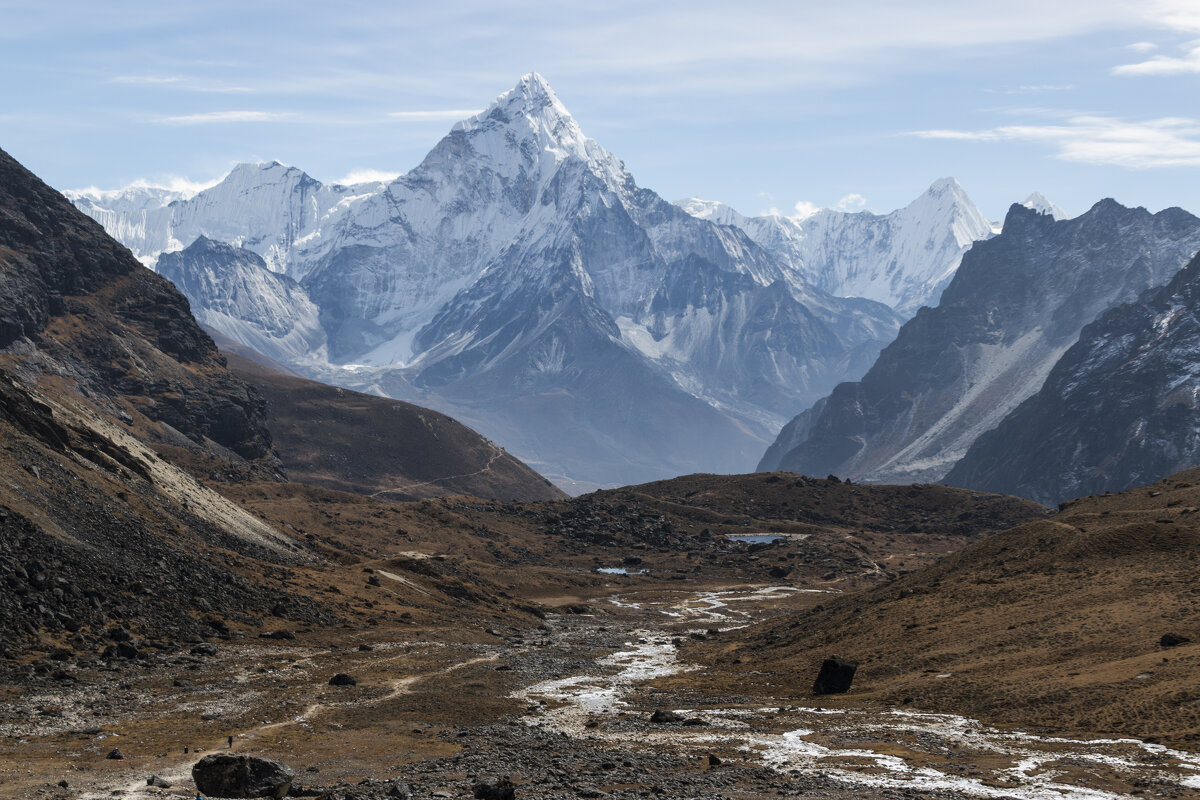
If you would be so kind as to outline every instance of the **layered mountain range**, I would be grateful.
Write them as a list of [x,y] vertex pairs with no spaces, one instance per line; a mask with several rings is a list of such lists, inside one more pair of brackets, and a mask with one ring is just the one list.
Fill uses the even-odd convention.
[[[312,599],[317,590],[293,592],[268,575],[345,558],[346,548],[322,546],[326,522],[268,519],[243,503],[245,497],[291,497],[290,508],[334,521],[327,504],[347,502],[325,487],[407,499],[459,492],[489,499],[550,500],[564,497],[538,474],[471,430],[435,412],[376,397],[367,397],[242,363],[237,372],[189,312],[187,299],[166,279],[150,271],[70,203],[0,150],[0,476],[0,662],[31,646],[47,652],[70,639],[72,647],[100,653],[106,630],[119,629],[125,659],[137,655],[129,630],[169,650],[168,641],[217,634],[231,621],[261,626],[264,615],[331,624],[338,618],[331,606]],[[456,583],[456,596],[425,590],[421,596],[455,605],[464,590]]]
[[[74,193],[74,200],[147,263],[155,263],[183,288],[198,316],[213,329],[319,380],[412,401],[450,413],[494,439],[571,491],[695,471],[740,471],[750,468],[786,419],[843,381],[859,377],[898,329],[904,314],[933,296],[971,239],[990,236],[990,227],[953,181],[940,181],[914,204],[892,215],[825,215],[805,229],[802,248],[789,254],[738,227],[699,218],[638,186],[620,161],[583,133],[544,80],[532,73],[480,114],[457,124],[414,170],[388,184],[324,185],[296,169],[275,163],[239,166],[219,184],[192,196],[135,190],[124,193]],[[833,271],[846,278],[837,288],[813,279]]]
[[[1200,247],[1200,219],[1176,208],[1154,214],[1104,200],[1076,219],[1058,220],[1046,209],[1014,204],[998,237],[976,244],[967,254],[936,308],[923,308],[904,327],[860,382],[844,383],[786,426],[759,466],[761,470],[784,469],[811,474],[832,473],[878,483],[941,480],[983,432],[990,430],[1041,387],[1057,361],[1074,344],[1084,326],[1112,306],[1135,299],[1142,291],[1170,280]],[[1115,403],[1124,402],[1109,385]]]

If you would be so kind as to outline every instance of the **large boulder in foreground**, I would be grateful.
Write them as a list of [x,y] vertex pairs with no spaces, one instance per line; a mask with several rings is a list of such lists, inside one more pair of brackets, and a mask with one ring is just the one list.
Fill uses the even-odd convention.
[[848,692],[858,665],[837,657],[832,657],[824,660],[817,678],[813,686],[813,693],[817,695],[836,694]]
[[295,773],[287,766],[277,761],[245,755],[220,753],[207,755],[192,767],[192,776],[198,791],[204,795],[216,798],[282,798],[287,794]]

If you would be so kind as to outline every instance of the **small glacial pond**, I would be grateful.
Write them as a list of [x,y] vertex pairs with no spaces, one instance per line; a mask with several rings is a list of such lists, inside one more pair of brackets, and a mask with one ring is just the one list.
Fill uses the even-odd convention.
[[631,575],[644,574],[649,571],[645,569],[639,569],[631,570],[625,567],[602,567],[595,570],[597,573],[618,575]]
[[770,543],[788,538],[781,534],[764,534],[742,535],[727,535],[727,540],[738,542],[743,542],[751,544]]

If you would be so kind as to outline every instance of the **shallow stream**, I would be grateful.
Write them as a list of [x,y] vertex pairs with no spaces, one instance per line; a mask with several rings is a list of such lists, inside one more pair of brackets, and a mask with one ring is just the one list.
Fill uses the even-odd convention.
[[1200,797],[1200,756],[1133,739],[1085,739],[997,729],[966,717],[896,709],[846,710],[799,707],[771,708],[669,707],[687,722],[646,727],[647,704],[669,702],[669,696],[653,695],[646,681],[698,667],[681,662],[672,639],[693,630],[694,623],[727,629],[751,622],[754,604],[796,591],[787,586],[762,589],[684,594],[668,601],[639,602],[629,597],[613,597],[614,605],[656,613],[663,623],[631,631],[628,647],[595,662],[594,671],[536,683],[513,695],[531,705],[524,723],[575,737],[655,749],[666,748],[693,755],[710,753],[762,765],[787,775],[819,775],[865,789],[900,789],[946,795],[1029,800],[1105,800],[1143,794]]

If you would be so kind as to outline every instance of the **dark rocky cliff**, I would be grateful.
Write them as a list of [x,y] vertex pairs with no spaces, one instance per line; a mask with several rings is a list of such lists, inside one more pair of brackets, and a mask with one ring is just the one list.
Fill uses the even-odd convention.
[[937,307],[922,309],[883,352],[860,382],[840,384],[824,401],[824,407],[798,427],[807,428],[807,436],[773,463],[760,463],[760,470],[781,469],[815,475],[835,474],[878,483],[940,480],[981,433],[995,426],[1023,400],[1037,391],[1055,362],[1075,340],[1082,327],[1110,306],[1135,299],[1140,292],[1171,277],[1200,247],[1200,220],[1176,208],[1154,214],[1104,199],[1079,218],[1061,221],[1015,204],[1010,210],[1001,235],[972,247]]
[[1080,337],[1055,366],[1041,390],[1006,417],[998,427],[982,435],[944,480],[953,485],[1015,494],[1050,504],[1086,494],[1124,490],[1200,464],[1200,261],[1197,257],[1165,286],[1149,290],[1136,301],[1110,310],[1084,329]]

